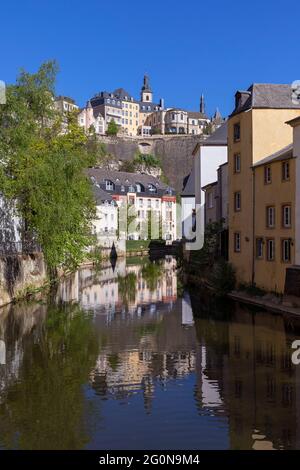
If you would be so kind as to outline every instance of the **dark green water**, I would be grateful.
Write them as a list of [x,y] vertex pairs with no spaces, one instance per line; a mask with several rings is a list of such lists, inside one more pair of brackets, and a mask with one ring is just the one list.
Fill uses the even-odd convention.
[[223,302],[219,306],[200,293],[183,292],[177,277],[175,261],[171,257],[158,265],[149,264],[127,265],[123,261],[112,267],[109,263],[97,272],[84,268],[60,286],[55,306],[39,303],[20,304],[0,310],[0,448],[11,449],[204,449],[300,448],[300,367],[291,364],[291,342],[300,338],[299,321],[248,309],[237,304]]

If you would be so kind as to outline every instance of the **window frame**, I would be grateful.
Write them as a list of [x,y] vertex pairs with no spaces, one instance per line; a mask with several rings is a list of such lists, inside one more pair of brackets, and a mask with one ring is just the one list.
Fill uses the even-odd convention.
[[[276,209],[274,205],[268,205],[270,206],[266,206],[266,228],[270,229],[274,229],[276,225]],[[273,224],[270,224],[269,221],[269,210],[272,209],[273,211]]]
[[[292,208],[291,204],[287,203],[286,204],[282,204],[282,228],[285,228],[290,229],[292,226]],[[286,224],[285,221],[285,209],[288,208],[289,208],[289,224]]]
[[[268,238],[267,241],[266,258],[266,260],[271,262],[275,261],[276,248],[275,239],[276,238]],[[270,242],[274,243],[273,244],[273,256],[272,258],[268,255],[270,254],[269,245]]]
[[[292,256],[292,242],[291,238],[282,238],[281,241],[281,260],[282,262],[287,264],[291,264]],[[289,246],[289,257],[287,260],[284,255],[285,249],[284,244],[285,246],[285,242],[287,242]]]
[[[236,212],[240,212],[241,210],[241,191],[235,191],[234,194],[234,211]],[[237,207],[237,195],[239,195],[239,207]]]
[[[234,252],[237,253],[241,253],[241,232],[234,232]],[[239,238],[239,243],[237,248],[237,241]]]

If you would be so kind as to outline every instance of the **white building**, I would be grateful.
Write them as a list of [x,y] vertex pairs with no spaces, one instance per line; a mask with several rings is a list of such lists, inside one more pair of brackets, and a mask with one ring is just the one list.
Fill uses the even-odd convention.
[[145,174],[141,174],[106,170],[102,168],[93,168],[88,172],[94,184],[97,184],[100,189],[113,199],[118,204],[118,234],[120,238],[137,240],[142,239],[163,239],[171,242],[177,238],[176,194],[174,190],[153,176]]
[[83,127],[87,133],[91,128],[93,126],[95,133],[100,135],[104,135],[106,131],[105,119],[100,112],[92,108],[90,100],[88,101],[86,107],[80,110],[78,117],[78,122],[79,126]]
[[217,180],[218,176],[218,168],[228,160],[227,149],[227,124],[226,122],[221,126],[210,136],[204,141],[197,144],[193,152],[194,160],[194,200],[192,199],[193,193],[192,188],[189,189],[188,199],[183,201],[182,210],[182,229],[187,239],[192,234],[191,229],[194,213],[196,217],[196,236],[192,236],[186,244],[186,250],[196,250],[201,249],[204,239],[204,229],[205,223],[204,218],[205,210],[205,194],[202,190],[203,187]]
[[111,247],[113,242],[117,239],[118,219],[118,210],[116,201],[112,197],[111,195],[96,185],[93,186],[93,187],[96,204],[96,214],[97,216],[93,223],[94,234],[97,236],[97,243],[103,247]]

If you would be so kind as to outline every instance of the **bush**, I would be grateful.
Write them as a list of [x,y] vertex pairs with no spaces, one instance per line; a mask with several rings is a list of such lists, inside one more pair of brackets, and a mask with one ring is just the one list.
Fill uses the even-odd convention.
[[234,289],[236,282],[235,270],[231,264],[222,259],[213,265],[211,273],[209,277],[209,281],[212,285],[216,292],[218,296],[224,296]]

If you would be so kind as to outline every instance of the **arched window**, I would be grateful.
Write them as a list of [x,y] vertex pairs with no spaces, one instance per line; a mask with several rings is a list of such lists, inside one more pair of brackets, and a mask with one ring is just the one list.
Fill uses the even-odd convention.
[[139,192],[144,192],[145,190],[144,186],[140,183],[136,183],[136,191]]

